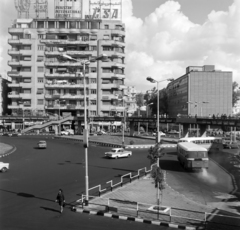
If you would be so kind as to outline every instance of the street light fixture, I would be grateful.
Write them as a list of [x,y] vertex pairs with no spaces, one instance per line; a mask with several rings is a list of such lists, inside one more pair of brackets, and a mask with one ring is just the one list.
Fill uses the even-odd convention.
[[170,81],[170,82],[174,80],[173,78],[169,78],[164,80],[158,81],[154,79],[151,77],[147,77],[146,80],[151,82],[152,83],[157,83],[157,143],[161,142],[160,141],[159,128],[159,83],[162,82],[166,81]]
[[85,188],[86,192],[85,205],[88,206],[89,200],[89,187],[88,168],[88,136],[87,119],[86,96],[86,82],[85,73],[86,65],[88,65],[91,63],[89,62],[94,62],[98,60],[107,61],[109,61],[108,56],[105,54],[103,54],[95,58],[83,60],[80,61],[68,55],[64,54],[62,54],[61,57],[63,57],[63,58],[77,62],[80,62],[83,67],[83,73],[80,73],[81,76],[82,74],[84,81],[84,132],[83,132],[85,155]]

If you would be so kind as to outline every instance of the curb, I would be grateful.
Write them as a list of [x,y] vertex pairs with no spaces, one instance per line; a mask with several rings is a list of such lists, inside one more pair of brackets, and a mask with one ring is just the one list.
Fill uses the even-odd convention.
[[73,207],[72,210],[73,211],[80,213],[85,213],[85,214],[101,216],[117,219],[124,220],[132,221],[137,222],[143,223],[156,225],[161,226],[175,228],[180,229],[193,230],[197,230],[195,229],[197,228],[188,226],[175,224],[171,223],[156,221],[143,219],[139,218],[123,216],[109,213],[105,213],[100,211],[89,211],[78,208]]
[[13,145],[12,149],[3,154],[0,155],[0,158],[7,156],[11,154],[16,151],[16,147],[14,146]]
[[[120,148],[123,146],[120,144],[115,144],[102,142],[96,141],[89,141],[89,144],[93,144],[98,145],[109,147],[116,148]],[[125,147],[126,149],[131,148],[131,149],[136,148],[150,148],[150,147],[155,145],[153,143],[153,145],[149,144],[151,145],[126,145]],[[63,137],[55,136],[55,138],[62,139],[70,140],[75,141],[83,142],[83,140],[81,139],[77,139],[73,138]]]

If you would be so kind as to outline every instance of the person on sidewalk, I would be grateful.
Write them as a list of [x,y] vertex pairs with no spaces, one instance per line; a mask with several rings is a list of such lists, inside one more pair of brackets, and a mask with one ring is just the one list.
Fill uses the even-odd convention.
[[65,199],[62,189],[59,189],[59,191],[56,198],[55,202],[59,202],[58,203],[60,207],[60,212],[62,213],[63,212],[64,202],[65,204]]

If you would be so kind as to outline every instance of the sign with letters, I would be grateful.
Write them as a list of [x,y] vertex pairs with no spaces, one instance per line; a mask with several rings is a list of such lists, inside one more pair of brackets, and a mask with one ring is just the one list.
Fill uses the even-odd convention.
[[55,18],[82,18],[82,0],[55,0],[55,4],[54,8]]
[[89,3],[89,15],[85,15],[85,18],[88,19],[100,19],[121,20],[122,18],[122,0],[90,0]]

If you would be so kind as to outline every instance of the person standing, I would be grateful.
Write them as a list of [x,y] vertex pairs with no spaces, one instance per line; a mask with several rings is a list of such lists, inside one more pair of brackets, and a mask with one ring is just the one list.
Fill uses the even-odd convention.
[[63,212],[64,202],[65,204],[65,199],[62,189],[59,189],[55,202],[59,202],[58,203],[60,207],[60,212],[62,213]]

